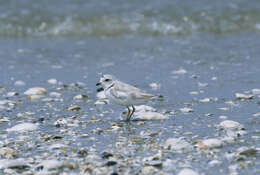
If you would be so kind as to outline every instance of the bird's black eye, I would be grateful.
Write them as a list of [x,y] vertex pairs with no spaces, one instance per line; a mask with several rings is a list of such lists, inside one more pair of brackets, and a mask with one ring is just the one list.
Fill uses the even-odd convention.
[[105,79],[105,83],[106,82],[112,81],[109,79]]

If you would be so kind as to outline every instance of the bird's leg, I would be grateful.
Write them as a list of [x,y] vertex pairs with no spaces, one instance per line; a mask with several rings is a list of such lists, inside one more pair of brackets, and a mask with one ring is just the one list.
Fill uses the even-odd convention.
[[129,107],[127,106],[128,111],[126,121],[129,121],[130,118],[129,117],[131,113],[131,111]]
[[132,111],[128,118],[127,117],[128,121],[127,119],[128,122],[132,116],[133,115],[135,111],[135,107],[132,105],[133,110]]

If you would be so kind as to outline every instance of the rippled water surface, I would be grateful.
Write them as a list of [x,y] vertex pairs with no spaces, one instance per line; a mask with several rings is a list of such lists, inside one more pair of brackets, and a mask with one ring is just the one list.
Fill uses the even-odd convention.
[[[260,1],[256,0],[245,0],[215,1],[203,0],[197,1],[165,0],[156,2],[144,1],[89,1],[49,0],[41,1],[23,0],[17,1],[12,0],[0,2],[0,172],[4,174],[155,174],[185,174],[181,171],[187,168],[197,174],[220,174],[239,175],[260,173],[260,144],[259,140],[260,124]],[[163,96],[163,100],[147,103],[159,113],[168,118],[161,120],[134,120],[128,123],[124,121],[123,107],[111,104],[97,104],[96,84],[102,73],[109,73],[124,81],[151,93]],[[40,96],[31,96],[23,93],[31,87],[42,87],[47,91]],[[13,127],[22,123],[29,123],[33,126],[30,131],[12,131]],[[221,123],[227,120],[238,122],[240,127],[233,129],[223,127]],[[172,138],[181,140],[180,147],[166,146]],[[207,139],[215,139],[220,145],[205,145]],[[77,100],[76,95],[87,95]],[[55,82],[47,81],[54,78]]]

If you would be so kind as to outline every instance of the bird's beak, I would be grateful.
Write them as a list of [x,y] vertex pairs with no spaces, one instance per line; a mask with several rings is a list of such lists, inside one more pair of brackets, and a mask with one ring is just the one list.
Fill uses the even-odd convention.
[[103,83],[99,82],[95,85],[98,86],[103,85],[101,84]]

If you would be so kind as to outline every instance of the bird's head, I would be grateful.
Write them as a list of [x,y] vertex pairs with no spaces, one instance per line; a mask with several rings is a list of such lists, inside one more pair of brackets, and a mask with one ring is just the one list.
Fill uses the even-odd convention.
[[103,89],[105,89],[113,85],[115,80],[115,79],[112,75],[106,74],[102,76],[99,81],[96,85],[97,86],[102,86]]

